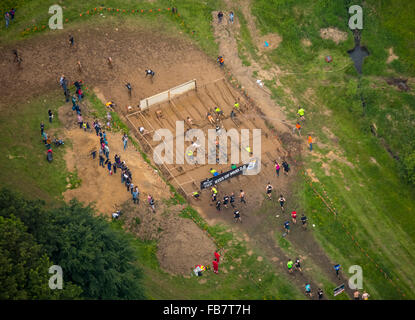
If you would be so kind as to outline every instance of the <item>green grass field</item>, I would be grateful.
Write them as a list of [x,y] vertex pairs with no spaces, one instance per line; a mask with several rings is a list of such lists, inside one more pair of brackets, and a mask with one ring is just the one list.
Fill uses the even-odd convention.
[[[299,183],[296,197],[316,225],[316,237],[332,259],[341,262],[345,269],[354,264],[362,266],[364,271],[364,286],[374,298],[389,299],[414,298],[414,272],[410,266],[414,256],[414,218],[415,204],[414,189],[400,177],[400,164],[391,157],[379,141],[379,137],[383,137],[395,153],[403,154],[414,133],[413,120],[415,100],[412,92],[400,92],[394,87],[389,87],[381,77],[404,76],[414,76],[413,62],[409,57],[411,50],[405,39],[414,35],[402,30],[401,25],[412,26],[414,21],[402,5],[394,4],[394,15],[387,11],[392,2],[381,6],[370,0],[368,6],[363,6],[365,23],[362,35],[362,44],[367,46],[371,54],[364,62],[361,89],[357,88],[359,77],[352,66],[339,70],[348,64],[347,50],[353,48],[353,39],[350,31],[348,40],[337,45],[333,41],[321,39],[318,33],[320,28],[332,26],[347,32],[348,12],[340,2],[317,1],[312,5],[307,1],[269,1],[255,0],[254,11],[263,32],[278,32],[284,39],[278,48],[270,54],[273,61],[296,75],[282,75],[280,80],[306,108],[307,120],[303,128],[305,134],[311,133],[315,140],[313,153],[319,153],[320,157],[313,157],[310,153],[302,159],[306,168],[311,168],[320,182],[313,183],[314,188],[329,199],[338,212],[336,218],[325,206],[312,190],[308,183]],[[289,117],[294,120],[297,107],[280,88],[270,87],[276,100],[287,107]],[[386,65],[387,53],[385,49],[392,46],[400,55],[399,62]],[[360,89],[367,104],[367,110],[364,116],[359,95]],[[328,66],[322,58],[330,53],[335,61]],[[377,128],[378,139],[371,134],[370,126],[374,122]],[[313,42],[309,48],[300,44],[303,37]],[[341,154],[340,158],[329,160],[329,151]],[[395,19],[398,8],[406,12],[399,20]],[[355,245],[352,236],[364,251]],[[385,278],[385,272],[392,282]],[[288,17],[295,16],[295,20]]]

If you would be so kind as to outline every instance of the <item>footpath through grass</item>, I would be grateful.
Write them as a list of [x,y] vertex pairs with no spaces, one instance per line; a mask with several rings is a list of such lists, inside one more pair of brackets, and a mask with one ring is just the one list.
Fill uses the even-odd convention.
[[[413,123],[415,100],[412,92],[401,92],[385,83],[385,77],[414,76],[415,70],[410,56],[413,49],[407,45],[413,35],[403,31],[401,26],[410,26],[414,24],[415,10],[410,14],[405,3],[367,1],[362,4],[365,22],[362,34],[362,44],[367,46],[371,55],[365,59],[360,88],[358,75],[352,66],[346,67],[350,62],[347,51],[354,46],[352,34],[347,26],[349,16],[347,9],[352,3],[348,1],[315,1],[255,0],[253,11],[263,32],[277,32],[283,39],[281,45],[270,54],[271,59],[285,70],[296,74],[282,74],[279,79],[285,87],[289,87],[297,103],[280,88],[275,87],[272,81],[267,83],[275,99],[287,109],[288,115],[294,122],[298,103],[305,107],[307,119],[303,126],[304,147],[306,148],[306,135],[311,134],[314,139],[313,152],[307,152],[303,160],[306,169],[311,169],[317,180],[310,185],[306,180],[298,185],[295,201],[301,204],[311,222],[316,224],[315,235],[332,260],[342,264],[345,273],[351,265],[360,265],[363,269],[363,285],[373,299],[397,299],[414,298],[415,272],[411,266],[415,258],[415,197],[414,188],[407,184],[400,174],[400,165],[385,149],[381,137],[391,146],[393,152],[403,156],[415,133]],[[335,27],[348,34],[348,40],[338,43],[320,38],[319,29],[329,27]],[[387,50],[392,46],[400,58],[391,64],[386,64]],[[315,193],[313,189],[325,198],[329,205],[337,211],[337,217],[332,213]],[[330,65],[323,60],[327,54],[334,58]],[[374,123],[379,137],[372,135],[370,128]],[[303,39],[311,40],[311,46],[304,45]],[[366,109],[361,105],[361,95],[366,102]]]

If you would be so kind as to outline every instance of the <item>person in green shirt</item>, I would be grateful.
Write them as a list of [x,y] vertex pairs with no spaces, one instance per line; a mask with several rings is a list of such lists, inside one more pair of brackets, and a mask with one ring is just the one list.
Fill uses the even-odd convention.
[[291,273],[293,270],[293,266],[294,264],[292,260],[290,259],[287,263],[287,267],[289,272]]
[[305,115],[305,110],[300,106],[298,107],[298,111],[297,113],[299,116],[301,120],[305,120],[304,113]]

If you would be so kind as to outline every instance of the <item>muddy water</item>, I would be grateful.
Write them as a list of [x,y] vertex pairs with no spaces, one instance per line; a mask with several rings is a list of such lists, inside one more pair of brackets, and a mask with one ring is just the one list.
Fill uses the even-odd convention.
[[367,48],[363,46],[360,46],[360,38],[361,36],[359,31],[355,30],[354,33],[355,47],[351,50],[348,51],[349,56],[350,56],[354,63],[356,69],[359,74],[363,73],[362,72],[362,69],[364,58],[371,54],[370,53]]
[[363,73],[362,72],[362,69],[364,58],[369,55],[369,51],[366,48],[359,45],[360,46],[355,46],[354,49],[348,51],[349,54],[354,63],[356,69],[359,74]]

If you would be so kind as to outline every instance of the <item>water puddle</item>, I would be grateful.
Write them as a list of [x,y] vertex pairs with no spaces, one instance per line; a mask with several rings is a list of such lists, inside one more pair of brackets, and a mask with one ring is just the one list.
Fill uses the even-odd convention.
[[347,51],[349,55],[353,61],[356,69],[359,74],[363,73],[362,72],[362,69],[364,58],[370,55],[370,54],[367,48],[363,46],[360,46],[360,33],[361,32],[356,29],[354,32],[355,47],[351,50]]

